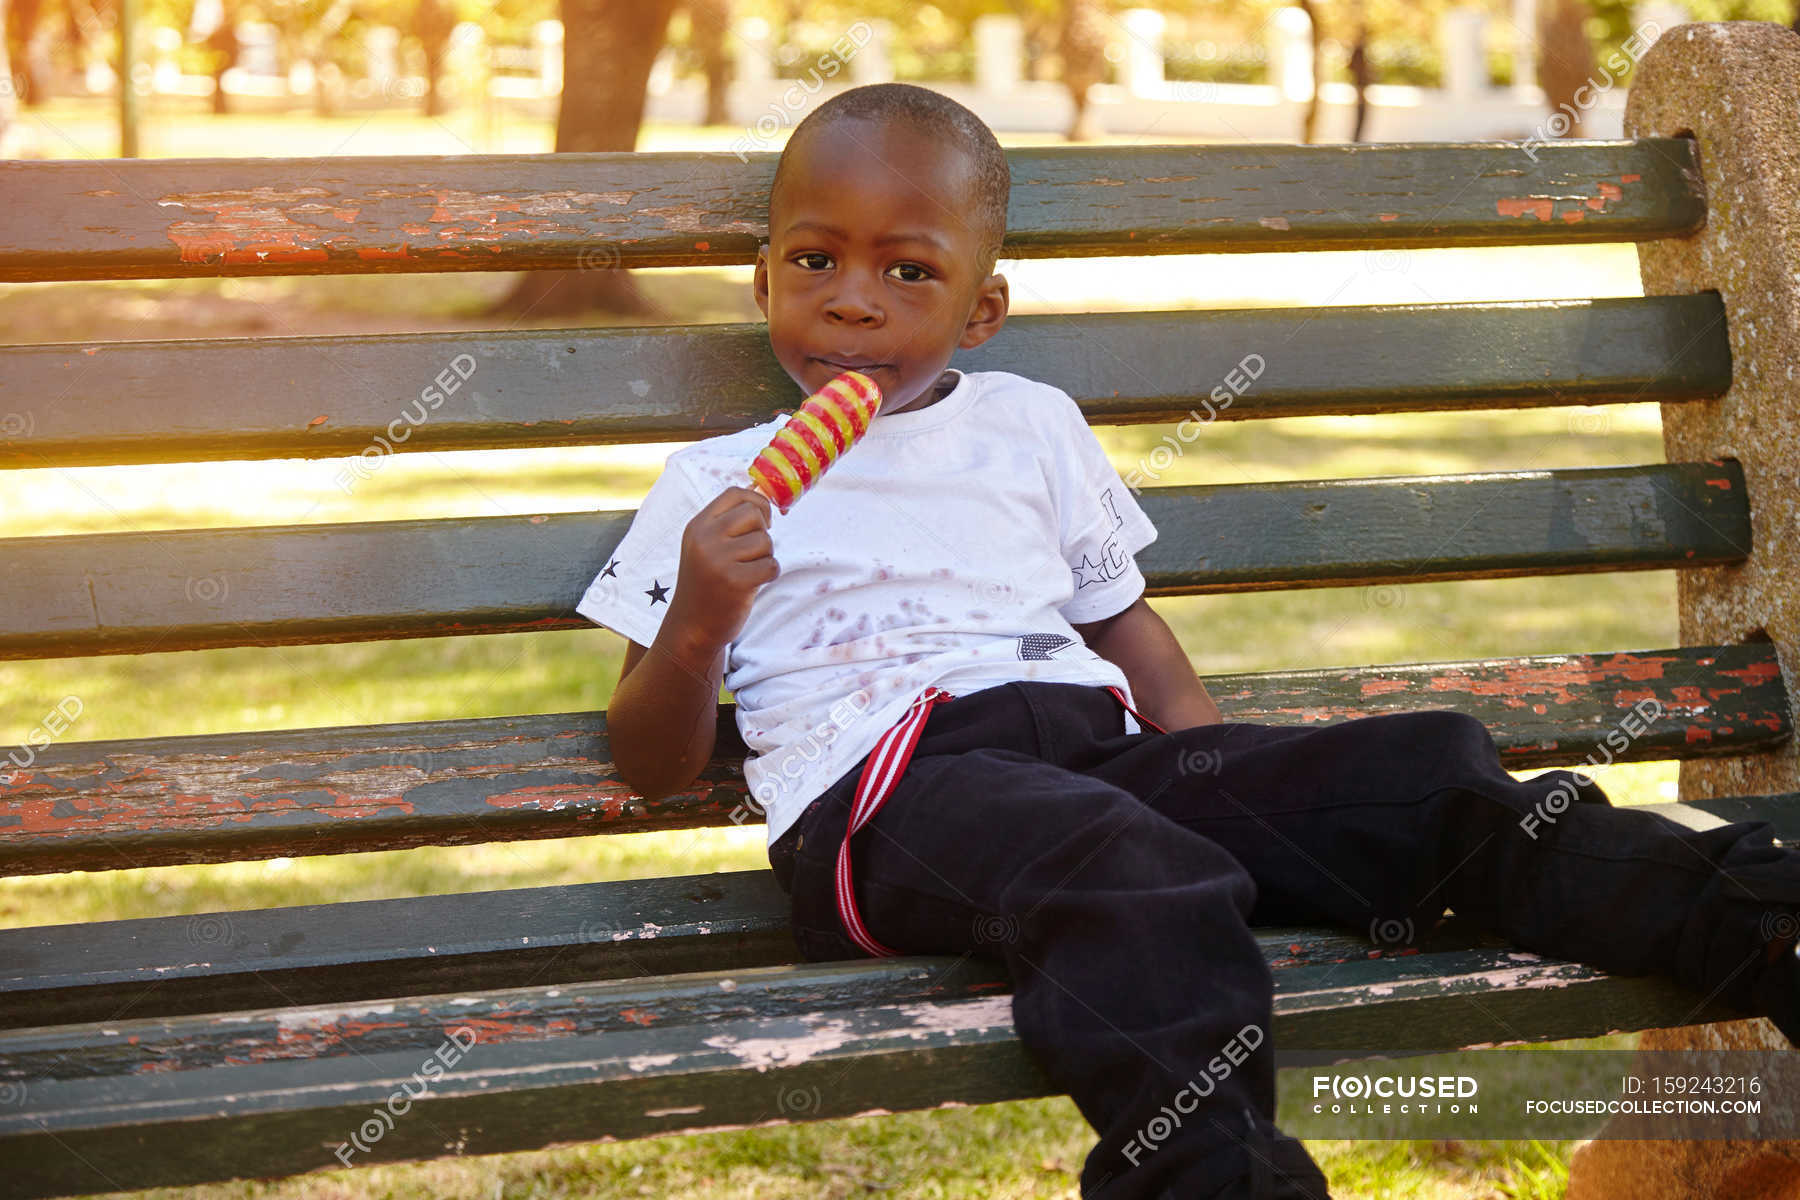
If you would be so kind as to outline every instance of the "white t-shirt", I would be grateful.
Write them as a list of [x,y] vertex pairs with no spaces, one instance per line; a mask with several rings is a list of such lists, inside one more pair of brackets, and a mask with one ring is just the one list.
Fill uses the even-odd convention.
[[[1070,626],[1114,616],[1140,597],[1145,582],[1133,558],[1157,533],[1109,462],[1075,402],[1058,388],[1005,372],[959,373],[953,392],[925,408],[876,416],[866,434],[785,515],[773,510],[770,531],[780,575],[757,592],[746,624],[728,650],[723,684],[733,692],[750,794],[766,813],[769,843],[780,837],[811,801],[858,763],[928,684],[957,696],[1017,679],[1130,687],[1122,670],[1093,652]],[[578,613],[646,647],[652,644],[676,585],[683,531],[691,518],[728,485],[749,486],[745,468],[786,420],[785,414],[759,426],[693,444],[671,454],[634,519],[577,606]],[[1125,732],[1139,730],[1127,713]]]

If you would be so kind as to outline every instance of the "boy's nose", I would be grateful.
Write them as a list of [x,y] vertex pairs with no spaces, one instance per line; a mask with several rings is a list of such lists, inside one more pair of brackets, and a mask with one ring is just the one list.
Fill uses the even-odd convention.
[[884,317],[878,301],[869,293],[868,285],[847,278],[841,287],[830,297],[825,306],[825,312],[828,319],[834,322],[868,325],[879,325]]

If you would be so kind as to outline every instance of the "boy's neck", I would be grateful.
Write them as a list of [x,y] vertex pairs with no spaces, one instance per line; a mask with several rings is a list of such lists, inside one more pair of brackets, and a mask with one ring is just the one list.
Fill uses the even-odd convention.
[[930,406],[947,396],[955,388],[958,378],[953,372],[945,371],[931,387],[903,408],[894,410],[895,413],[917,411]]

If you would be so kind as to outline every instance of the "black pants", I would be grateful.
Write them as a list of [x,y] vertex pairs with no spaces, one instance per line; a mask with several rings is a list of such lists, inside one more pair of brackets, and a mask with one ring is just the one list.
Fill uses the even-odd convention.
[[[1125,735],[1121,707],[1103,688],[1019,681],[959,696],[933,710],[906,772],[880,812],[851,842],[856,899],[871,936],[903,953],[972,954],[1004,960],[1014,984],[1013,1021],[1024,1048],[1100,1134],[1080,1177],[1084,1198],[1327,1197],[1324,1177],[1300,1144],[1275,1128],[1271,974],[1249,926],[1326,921],[1356,930],[1429,930],[1446,907],[1526,949],[1627,974],[1660,972],[1748,1010],[1771,912],[1800,908],[1800,852],[1773,846],[1766,822],[1743,822],[1696,833],[1656,815],[1612,807],[1601,790],[1568,770],[1515,781],[1480,720],[1448,710],[1377,716],[1306,728],[1234,723]],[[815,801],[769,850],[803,954],[812,961],[866,957],[841,931],[832,876],[861,764]],[[1205,1065],[1228,1049],[1237,1061],[1222,1081]]]

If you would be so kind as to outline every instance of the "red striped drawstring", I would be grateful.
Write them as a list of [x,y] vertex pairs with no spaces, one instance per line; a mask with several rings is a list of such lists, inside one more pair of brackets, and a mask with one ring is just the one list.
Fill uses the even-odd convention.
[[[950,693],[930,686],[913,701],[899,720],[882,735],[866,760],[853,799],[849,823],[836,860],[836,892],[841,921],[850,939],[873,957],[893,957],[901,953],[882,944],[871,935],[861,919],[853,891],[849,839],[874,816],[902,777],[934,705],[954,698]],[[1140,723],[1160,733],[1167,732],[1133,708],[1116,685],[1106,688]]]
[[908,708],[901,718],[883,734],[866,760],[854,797],[849,822],[836,861],[837,900],[842,922],[851,940],[873,957],[895,956],[899,953],[874,939],[868,932],[857,909],[851,881],[850,837],[874,816],[904,772],[929,714],[935,704],[952,698],[949,693],[929,686]]

